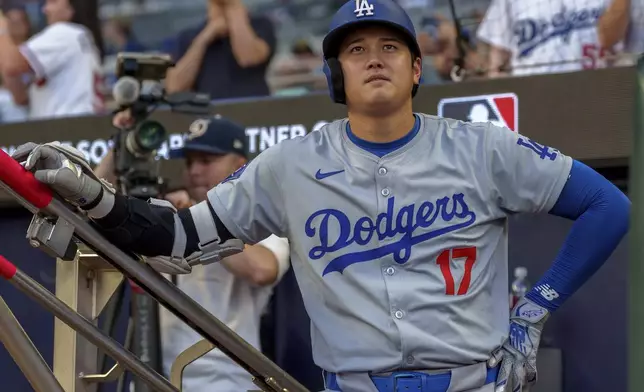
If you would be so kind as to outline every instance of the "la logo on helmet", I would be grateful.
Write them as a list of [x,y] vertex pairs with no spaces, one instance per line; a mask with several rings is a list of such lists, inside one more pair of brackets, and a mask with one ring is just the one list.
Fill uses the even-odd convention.
[[373,14],[374,6],[370,4],[368,0],[355,0],[356,7],[354,11],[356,15],[356,17],[368,16],[372,16]]

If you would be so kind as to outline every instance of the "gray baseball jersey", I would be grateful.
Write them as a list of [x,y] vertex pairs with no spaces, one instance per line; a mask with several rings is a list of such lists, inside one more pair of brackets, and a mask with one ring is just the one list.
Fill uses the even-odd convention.
[[446,369],[485,361],[507,336],[509,313],[507,263],[507,217],[516,212],[547,212],[555,203],[569,175],[572,159],[507,129],[487,124],[473,124],[420,114],[420,131],[406,145],[380,158],[355,145],[346,134],[347,120],[338,120],[303,137],[287,140],[266,150],[207,195],[216,213],[233,235],[251,244],[273,234],[289,239],[293,266],[311,322],[314,361],[322,368],[332,372],[384,371],[403,368],[424,369]]

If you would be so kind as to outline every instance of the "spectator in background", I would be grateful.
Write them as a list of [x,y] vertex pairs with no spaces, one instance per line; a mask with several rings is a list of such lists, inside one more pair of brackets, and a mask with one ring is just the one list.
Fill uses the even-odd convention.
[[29,118],[34,119],[101,113],[103,108],[101,89],[102,77],[101,73],[102,41],[98,29],[98,17],[95,3],[82,0],[46,0],[43,9],[48,25],[45,29],[20,45],[14,43],[8,31],[9,21],[5,15],[0,15],[0,67],[5,85],[11,92],[17,104],[29,104]]
[[[461,28],[461,33],[460,38],[454,22],[440,15],[437,14],[426,17],[421,20],[418,36],[418,42],[424,57],[431,58],[433,69],[442,81],[452,81],[453,77],[452,72],[461,59],[465,74],[461,73],[462,77],[472,78],[480,75],[483,64],[483,60],[479,53],[479,45],[475,43],[471,33],[467,29]],[[463,46],[463,54],[459,50],[459,45]]]
[[[31,24],[27,12],[22,7],[15,7],[5,10],[8,28],[8,33],[15,45],[20,45],[29,39],[31,35]],[[26,120],[28,115],[28,107],[22,102],[19,104],[16,103],[10,91],[3,85],[0,89],[0,123],[21,122]]]
[[[479,39],[491,45],[488,62],[489,76],[494,77],[510,74],[515,76],[548,73],[568,72],[586,69],[601,68],[611,64],[609,57],[613,49],[601,50],[597,32],[597,23],[609,0],[587,0],[579,2],[571,2],[567,0],[559,0],[516,2],[509,0],[492,0],[478,31]],[[506,66],[510,67],[509,73]]]
[[270,94],[266,78],[267,68],[274,53],[276,42],[274,27],[268,18],[261,17],[250,17],[241,0],[208,0],[208,19],[199,27],[182,32],[177,39],[174,59],[176,66],[168,70],[166,81],[167,92],[193,91],[211,94],[211,99],[220,99],[265,96]]
[[106,21],[103,25],[102,30],[103,36],[105,43],[105,55],[113,55],[122,52],[144,52],[148,49],[138,41],[132,31],[130,21],[122,18],[115,18]]
[[[640,54],[644,52],[644,0],[612,0],[606,10],[599,19],[598,28],[599,43],[600,43],[602,50],[608,50],[623,41],[624,47],[624,51],[628,53]],[[634,63],[632,61],[625,61],[625,65]]]

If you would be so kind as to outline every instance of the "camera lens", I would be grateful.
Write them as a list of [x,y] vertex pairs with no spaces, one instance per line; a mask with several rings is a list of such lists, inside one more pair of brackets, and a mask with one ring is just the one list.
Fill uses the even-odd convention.
[[147,120],[140,124],[138,128],[133,131],[129,136],[128,134],[127,146],[131,153],[138,155],[147,155],[160,148],[166,139],[166,130],[159,122]]

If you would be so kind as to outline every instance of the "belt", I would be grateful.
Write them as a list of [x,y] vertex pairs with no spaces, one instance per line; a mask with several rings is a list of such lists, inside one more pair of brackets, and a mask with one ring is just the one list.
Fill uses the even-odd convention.
[[[379,392],[406,392],[410,391],[423,392],[446,392],[449,387],[451,379],[451,372],[440,373],[436,374],[428,374],[420,372],[407,372],[399,371],[386,376],[371,376],[372,381]],[[342,392],[337,380],[337,373],[324,372],[325,376],[326,390]],[[484,386],[496,381],[499,366],[487,369],[487,374]]]

